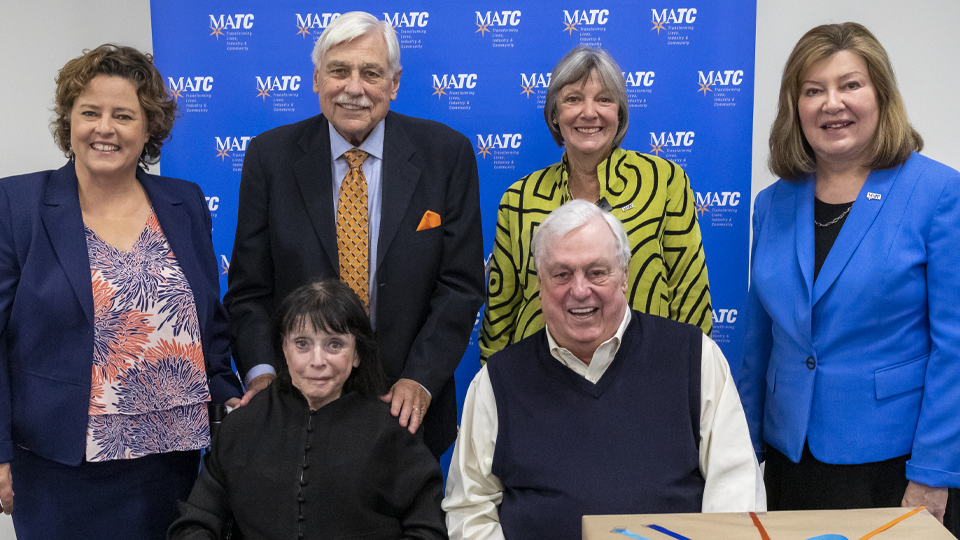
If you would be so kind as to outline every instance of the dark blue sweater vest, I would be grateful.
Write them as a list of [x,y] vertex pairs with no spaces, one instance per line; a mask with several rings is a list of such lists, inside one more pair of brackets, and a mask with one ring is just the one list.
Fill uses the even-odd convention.
[[616,357],[596,386],[551,357],[545,332],[541,331],[492,356],[487,365],[497,405],[499,424],[492,471],[503,483],[503,499],[498,513],[506,540],[537,539],[580,539],[582,515],[701,512],[704,481],[699,469],[700,374],[702,335],[697,327],[634,311]]

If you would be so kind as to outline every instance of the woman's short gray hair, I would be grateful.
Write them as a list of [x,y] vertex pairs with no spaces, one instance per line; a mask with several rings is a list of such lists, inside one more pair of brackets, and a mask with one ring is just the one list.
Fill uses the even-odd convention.
[[604,211],[597,206],[584,200],[574,199],[555,210],[546,218],[538,228],[534,235],[531,248],[533,255],[535,267],[539,269],[549,247],[553,246],[556,240],[577,228],[581,227],[598,218],[603,219],[608,225],[615,237],[615,246],[617,261],[624,272],[628,271],[631,253],[628,237],[620,221],[609,212]]
[[597,80],[603,90],[611,93],[617,102],[619,126],[613,141],[613,148],[619,147],[628,129],[628,103],[624,75],[618,65],[604,49],[580,45],[571,50],[554,68],[551,74],[544,110],[544,116],[549,130],[558,146],[563,146],[564,140],[558,126],[554,123],[557,113],[557,102],[560,91],[569,84],[585,83],[592,72],[596,73]]
[[312,58],[315,68],[319,68],[321,59],[329,49],[367,34],[380,31],[386,43],[388,68],[391,75],[398,73],[401,69],[400,62],[400,50],[395,31],[389,22],[379,20],[374,16],[366,12],[352,11],[341,15],[331,22],[316,41],[312,54]]

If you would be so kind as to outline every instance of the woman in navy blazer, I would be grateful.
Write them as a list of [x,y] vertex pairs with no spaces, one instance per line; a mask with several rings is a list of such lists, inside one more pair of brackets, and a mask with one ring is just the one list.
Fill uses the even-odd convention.
[[909,123],[887,54],[868,29],[854,23],[815,27],[796,44],[783,73],[778,115],[770,133],[770,169],[782,179],[757,195],[753,220],[752,264],[744,358],[739,386],[756,451],[766,450],[766,482],[770,510],[926,505],[943,522],[948,487],[960,486],[960,280],[955,267],[960,258],[960,172],[918,154],[924,143]]
[[137,164],[156,163],[177,111],[150,57],[128,47],[104,45],[70,61],[58,74],[53,136],[70,159],[62,169],[0,179],[0,505],[13,517],[17,538],[161,538],[178,513],[175,500],[187,498],[198,471],[200,449],[210,443],[206,401],[237,403],[242,389],[230,366],[229,337],[224,310],[219,299],[219,277],[211,239],[211,219],[201,190],[193,183],[146,174]]

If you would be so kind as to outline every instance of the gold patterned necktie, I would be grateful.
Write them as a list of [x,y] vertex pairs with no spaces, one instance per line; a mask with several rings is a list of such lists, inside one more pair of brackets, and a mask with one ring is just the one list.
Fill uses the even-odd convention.
[[368,293],[368,283],[369,279],[368,268],[369,253],[368,248],[368,218],[367,183],[361,166],[369,154],[355,147],[344,154],[349,167],[340,188],[338,203],[337,231],[340,278],[357,293],[366,306],[369,306]]

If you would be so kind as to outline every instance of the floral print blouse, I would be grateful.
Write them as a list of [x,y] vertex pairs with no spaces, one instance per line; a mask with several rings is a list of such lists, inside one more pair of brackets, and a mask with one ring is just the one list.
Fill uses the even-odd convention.
[[206,403],[210,398],[206,377],[198,319],[192,291],[152,209],[147,224],[130,251],[118,250],[102,240],[89,228],[85,227],[95,309],[95,338],[85,460],[90,462],[142,457],[151,454],[203,448],[209,444],[209,427]]

